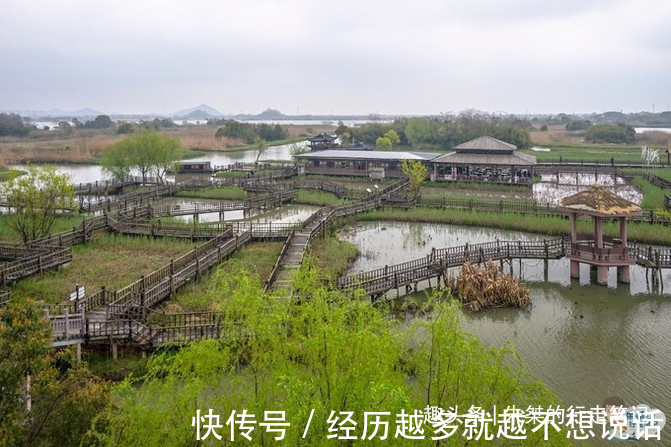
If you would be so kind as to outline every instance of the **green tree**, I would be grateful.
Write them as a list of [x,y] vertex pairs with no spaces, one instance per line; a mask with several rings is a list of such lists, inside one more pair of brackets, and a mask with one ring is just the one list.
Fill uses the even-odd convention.
[[[190,424],[198,409],[205,415],[209,408],[221,416],[223,429],[214,429],[221,436],[227,436],[226,418],[235,410],[238,414],[244,409],[261,419],[265,411],[282,409],[290,425],[279,445],[332,446],[326,422],[331,412],[354,411],[353,421],[362,420],[364,412],[390,412],[388,439],[371,445],[407,445],[407,440],[394,436],[394,415],[432,406],[467,408],[476,405],[490,411],[512,405],[521,408],[557,405],[557,399],[549,390],[530,376],[511,349],[486,348],[459,328],[460,310],[457,304],[447,304],[434,297],[408,330],[401,329],[384,306],[371,306],[359,291],[349,295],[324,287],[308,258],[295,276],[293,297],[263,294],[261,285],[243,272],[232,276],[220,270],[214,274],[212,287],[206,295],[221,313],[226,335],[218,340],[206,340],[192,344],[176,352],[167,350],[151,356],[146,377],[140,382],[127,381],[117,386],[110,406],[83,442],[97,441],[97,445],[178,446],[195,444],[196,428]],[[274,445],[276,434],[254,429],[249,443],[236,432],[235,441],[252,445]],[[541,445],[543,432],[527,430],[527,439],[516,441],[516,445]],[[565,432],[550,431],[548,445],[572,445]],[[425,425],[426,437],[413,443],[419,445],[434,445],[432,427]],[[445,445],[480,445],[456,435]],[[304,439],[303,429],[311,417],[312,423]],[[356,432],[361,436],[361,424]]]
[[65,121],[59,121],[58,123],[58,127],[64,136],[70,136],[72,133],[72,126],[69,122]]
[[379,150],[386,151],[390,151],[392,148],[392,143],[390,139],[385,137],[378,137],[376,141],[376,149]]
[[10,226],[20,234],[24,242],[48,235],[56,219],[58,211],[65,210],[76,210],[77,206],[74,196],[74,187],[68,174],[64,174],[57,172],[54,166],[45,166],[41,168],[30,166],[26,168],[26,175],[18,176],[0,186],[0,195],[5,196],[11,211]]
[[43,311],[29,300],[24,302],[16,301],[0,307],[0,447],[11,446],[35,446],[80,445],[81,438],[91,426],[93,419],[109,405],[108,385],[92,376],[86,365],[75,366],[76,358],[72,349],[55,352],[51,347],[51,328],[44,316]]
[[122,180],[132,168],[139,170],[145,183],[148,174],[153,173],[158,177],[159,181],[163,181],[166,171],[170,169],[179,158],[180,143],[178,139],[159,133],[152,129],[146,129],[134,133],[117,142],[103,153],[103,168],[117,178]]
[[128,134],[133,133],[134,129],[133,124],[129,122],[124,122],[117,127],[117,134]]
[[420,161],[416,160],[406,160],[401,161],[402,172],[407,176],[410,182],[408,190],[408,199],[411,201],[415,201],[420,197],[422,186],[426,180],[428,172],[427,166]]
[[31,387],[41,382],[41,374],[49,368],[48,352],[51,328],[47,325],[42,313],[31,301],[21,303],[13,302],[0,307],[0,447],[22,445],[27,438],[26,428],[30,420],[33,393]]
[[394,129],[390,129],[390,130],[386,132],[383,136],[389,140],[391,142],[392,146],[397,146],[400,142],[400,138],[398,134]]
[[256,142],[256,152],[255,163],[258,163],[259,160],[262,155],[267,151],[268,147],[267,141],[261,138],[258,138]]
[[587,129],[585,140],[589,142],[602,143],[631,143],[635,141],[636,137],[635,129],[631,125],[622,124],[614,125],[603,124],[591,126]]
[[17,136],[23,136],[27,135],[29,131],[29,127],[25,126],[22,118],[20,115],[11,113],[10,114],[4,113],[0,113],[0,136],[12,135]]

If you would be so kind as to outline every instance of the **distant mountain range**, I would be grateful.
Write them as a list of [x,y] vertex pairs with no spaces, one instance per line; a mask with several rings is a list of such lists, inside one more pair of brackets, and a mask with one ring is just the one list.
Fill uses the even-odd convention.
[[205,104],[202,104],[195,107],[188,109],[182,110],[171,114],[168,116],[174,118],[193,119],[199,119],[216,118],[224,116],[218,111],[212,107]]
[[[368,119],[370,115],[286,115],[278,110],[269,108],[258,114],[247,114],[225,115],[209,105],[201,104],[197,106],[168,114],[129,114],[102,112],[91,108],[84,108],[73,111],[69,111],[58,108],[53,108],[47,111],[30,111],[4,110],[0,112],[14,113],[34,119],[56,120],[77,118],[81,121],[92,120],[98,115],[107,114],[113,119],[125,119],[148,120],[167,117],[176,120],[197,120],[206,121],[210,119],[219,119],[228,118],[238,120],[309,120],[320,121],[363,120]],[[550,114],[542,115],[519,115],[528,119],[537,118],[541,121],[552,117],[566,119],[586,119],[595,124],[605,123],[612,124],[623,123],[638,127],[671,127],[671,112],[667,111],[655,113],[646,112],[630,113],[612,112],[570,115],[561,113],[554,115]],[[391,120],[404,115],[386,115],[378,117],[384,120]]]

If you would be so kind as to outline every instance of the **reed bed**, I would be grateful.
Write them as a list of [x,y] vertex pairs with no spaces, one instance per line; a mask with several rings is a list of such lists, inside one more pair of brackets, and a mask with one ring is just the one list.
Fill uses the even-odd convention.
[[467,263],[463,265],[458,275],[445,275],[445,285],[452,293],[465,307],[474,312],[489,308],[513,307],[526,308],[532,303],[527,286],[518,279],[504,273],[491,261],[487,261],[483,266]]

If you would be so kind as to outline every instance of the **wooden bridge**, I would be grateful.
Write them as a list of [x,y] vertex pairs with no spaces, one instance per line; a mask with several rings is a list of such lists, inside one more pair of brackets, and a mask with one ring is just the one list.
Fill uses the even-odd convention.
[[372,210],[377,208],[394,196],[405,193],[409,184],[408,180],[404,179],[384,188],[375,195],[370,196],[365,199],[353,204],[334,207],[325,207],[316,212],[302,224],[300,228],[290,234],[283,247],[273,270],[263,290],[275,288],[291,288],[293,273],[299,268],[310,241],[320,235],[324,234],[325,230],[338,219]]
[[536,242],[518,241],[500,241],[478,244],[473,244],[434,250],[426,257],[365,272],[345,276],[338,279],[336,285],[339,289],[362,288],[371,296],[376,297],[381,295],[390,290],[414,284],[422,280],[439,279],[448,268],[460,266],[468,262],[475,263],[481,263],[490,260],[517,259],[557,259],[563,257],[565,252],[565,238],[556,239]]
[[157,184],[159,180],[152,178],[148,178],[144,181],[142,177],[135,176],[131,176],[122,181],[118,180],[104,180],[86,183],[80,183],[74,186],[74,192],[78,195],[98,195],[117,191],[130,186],[136,186],[144,184]]
[[[570,238],[557,238],[552,240],[536,241],[499,241],[477,244],[471,244],[434,250],[425,257],[402,263],[342,277],[337,280],[336,286],[341,289],[361,288],[372,297],[378,297],[390,290],[409,286],[421,281],[435,279],[439,281],[447,269],[460,266],[466,263],[482,263],[489,260],[540,259],[545,261],[545,270],[547,271],[547,261],[551,259],[559,259],[575,250],[571,245]],[[657,249],[635,245],[628,248],[628,253],[624,254],[634,260],[639,265],[657,270],[671,268],[671,249]],[[614,258],[624,255],[617,249],[604,249],[600,255]],[[595,255],[590,251],[590,256]]]
[[149,217],[170,217],[188,215],[196,215],[207,213],[218,213],[222,214],[226,212],[241,210],[247,211],[253,209],[274,207],[296,199],[298,191],[292,190],[290,191],[281,191],[241,201],[221,201],[217,203],[203,203],[179,204],[158,208],[150,208]]
[[148,201],[153,201],[171,195],[180,188],[177,186],[170,184],[156,186],[150,189],[117,195],[108,195],[94,199],[83,195],[79,195],[79,207],[81,212],[91,213],[103,210],[110,212],[117,210],[121,208],[127,209],[130,207],[141,204]]

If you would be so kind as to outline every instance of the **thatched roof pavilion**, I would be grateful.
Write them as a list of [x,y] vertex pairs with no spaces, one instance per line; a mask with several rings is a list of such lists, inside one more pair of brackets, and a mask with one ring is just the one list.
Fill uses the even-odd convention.
[[[595,183],[594,186],[560,200],[559,205],[559,210],[569,213],[571,220],[571,246],[566,255],[571,261],[571,276],[575,278],[579,277],[579,262],[597,266],[597,281],[601,284],[607,284],[608,267],[613,266],[618,266],[618,279],[622,282],[629,283],[629,266],[635,263],[635,259],[629,251],[627,244],[627,216],[640,216],[643,212],[640,206],[615,194]],[[577,229],[577,214],[593,216],[594,224],[594,239],[578,240]],[[603,218],[618,218],[620,222],[620,239],[605,240],[603,234]]]

